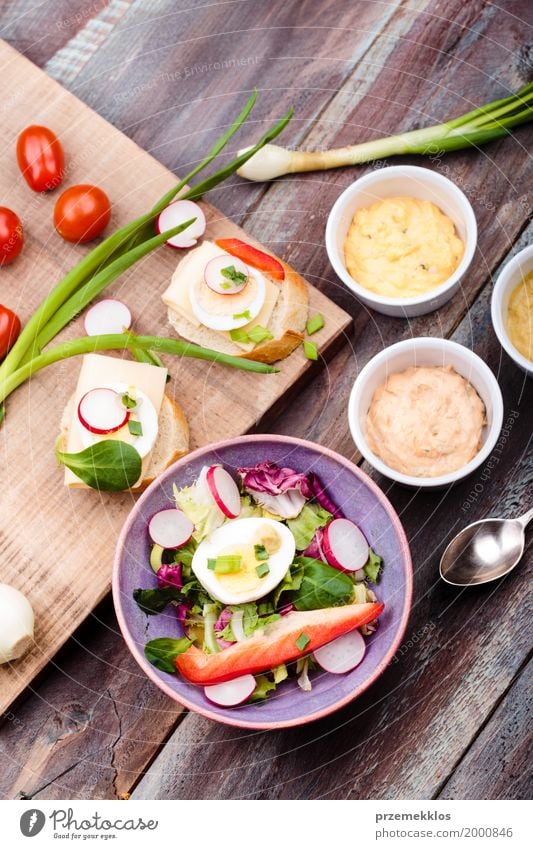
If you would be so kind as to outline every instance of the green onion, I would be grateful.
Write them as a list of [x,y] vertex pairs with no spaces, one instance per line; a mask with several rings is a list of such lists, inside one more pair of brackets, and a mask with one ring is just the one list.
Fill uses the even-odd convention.
[[[273,140],[284,128],[292,116],[292,110],[264,133],[257,143],[195,186],[188,187],[191,179],[213,161],[246,120],[256,101],[258,93],[254,90],[241,112],[227,130],[215,143],[206,157],[157,202],[151,210],[113,233],[85,256],[46,296],[21,332],[15,344],[0,366],[0,399],[4,399],[27,378],[41,368],[64,357],[86,352],[84,348],[76,349],[77,339],[73,348],[58,347],[43,353],[42,349],[100,292],[125,270],[169,238],[171,233],[180,232],[183,226],[154,237],[154,222],[159,213],[179,194],[180,198],[196,200],[230,176],[263,146]],[[110,347],[129,347],[133,355],[142,362],[163,366],[157,352],[142,346],[115,344]],[[5,415],[5,408],[0,405],[0,423]],[[191,350],[186,356],[196,356]]]
[[311,641],[310,637],[303,631],[299,636],[296,641],[296,645],[300,651],[304,651]]
[[143,436],[143,430],[142,425],[140,421],[130,419],[128,422],[128,428],[131,435],[136,436]]
[[235,320],[244,319],[251,320],[251,316],[249,310],[247,310],[240,313],[233,314],[233,319]]
[[209,570],[213,571],[217,574],[231,574],[240,572],[242,565],[242,559],[240,555],[221,555],[216,558],[208,558],[207,565]]
[[[247,275],[239,271],[237,271],[234,265],[221,269],[221,273],[226,279],[238,284],[245,282],[247,279]],[[225,284],[221,284],[222,286]]]
[[471,147],[475,147],[510,134],[511,128],[533,120],[533,83],[529,83],[518,92],[500,100],[486,104],[463,115],[440,124],[341,148],[315,152],[291,151],[276,145],[266,145],[237,170],[239,175],[251,180],[271,180],[284,174],[333,168],[359,164],[397,155],[410,154],[435,155],[448,151]]
[[242,328],[238,328],[230,331],[230,336],[232,341],[236,342],[247,343],[250,341],[247,332]]
[[259,325],[257,325],[248,331],[248,336],[249,340],[256,344],[259,344],[265,340],[269,340],[274,338],[272,334],[265,328]]
[[269,555],[267,550],[264,545],[260,544],[256,544],[254,547],[254,551],[256,560],[260,561],[264,561],[268,560]]
[[153,349],[178,356],[191,357],[214,362],[224,365],[258,373],[277,373],[277,369],[259,362],[225,354],[180,340],[154,336],[137,336],[129,334],[109,334],[96,337],[85,337],[68,341],[46,351],[23,365],[16,371],[0,383],[0,404],[19,386],[36,373],[47,366],[67,358],[103,350],[119,350],[134,349],[149,350]]
[[307,359],[316,361],[318,358],[318,351],[317,347],[315,343],[304,339],[303,346],[305,355]]
[[312,335],[322,329],[325,325],[325,321],[323,315],[319,313],[317,313],[308,320],[306,327],[306,331],[308,335]]
[[127,392],[122,394],[121,401],[124,407],[129,410],[134,409],[137,405],[137,400],[133,397]]
[[270,573],[270,568],[268,563],[266,562],[261,562],[256,568],[256,572],[259,578],[261,578],[265,576]]

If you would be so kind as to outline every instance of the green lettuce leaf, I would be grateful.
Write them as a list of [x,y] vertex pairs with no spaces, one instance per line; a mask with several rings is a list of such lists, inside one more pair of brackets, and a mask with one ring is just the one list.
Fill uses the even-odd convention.
[[334,607],[351,603],[354,597],[354,585],[351,579],[347,574],[320,561],[307,557],[296,557],[295,564],[303,570],[303,577],[298,588],[288,593],[288,597],[297,610],[310,610]]
[[274,691],[276,688],[277,684],[266,675],[260,675],[256,677],[256,687],[250,698],[250,701],[260,701],[266,699],[269,692]]
[[195,527],[192,538],[197,544],[213,531],[224,523],[225,517],[217,506],[213,501],[202,500],[195,485],[179,489],[174,485],[173,490],[176,504],[187,516],[193,523]]
[[316,529],[320,527],[324,527],[334,517],[330,513],[319,505],[306,503],[297,518],[287,520],[287,524],[295,539],[296,547],[296,551],[303,551],[307,548],[314,536]]
[[379,583],[382,566],[382,558],[378,555],[370,548],[369,551],[369,562],[365,565],[364,570],[366,576],[371,582],[376,584]]
[[304,574],[304,565],[297,562],[300,558],[298,558],[289,568],[282,581],[274,591],[272,602],[275,610],[278,608],[281,595],[285,592],[299,590],[303,580]]

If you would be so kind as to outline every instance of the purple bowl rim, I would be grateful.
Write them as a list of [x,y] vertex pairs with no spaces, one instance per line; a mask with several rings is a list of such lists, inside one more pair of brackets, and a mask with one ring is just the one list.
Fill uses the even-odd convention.
[[[389,500],[375,482],[355,464],[335,451],[308,440],[296,437],[271,434],[245,435],[208,444],[184,455],[171,465],[148,486],[130,512],[117,540],[113,565],[112,582],[112,597],[121,633],[134,659],[150,680],[171,699],[191,711],[216,722],[236,727],[260,730],[270,730],[297,726],[318,720],[344,707],[366,691],[382,674],[394,656],[404,635],[411,609],[413,585],[412,562],[408,540],[398,515]],[[372,491],[387,513],[399,539],[405,576],[405,601],[396,636],[386,654],[371,675],[351,693],[325,708],[300,718],[268,722],[236,720],[230,715],[220,714],[192,703],[184,696],[179,695],[160,678],[152,666],[138,649],[131,635],[123,612],[119,587],[120,565],[126,538],[140,508],[145,501],[149,499],[153,490],[174,473],[177,468],[208,453],[238,445],[245,441],[249,443],[269,441],[283,442],[320,452],[342,465],[355,475]]]

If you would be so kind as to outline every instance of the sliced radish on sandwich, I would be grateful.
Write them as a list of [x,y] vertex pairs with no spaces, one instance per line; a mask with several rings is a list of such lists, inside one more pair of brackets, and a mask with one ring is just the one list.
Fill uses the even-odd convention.
[[322,546],[328,562],[332,566],[345,572],[355,572],[363,568],[368,561],[369,553],[368,543],[361,531],[353,522],[344,518],[339,518],[331,521],[324,529]]
[[208,262],[205,268],[204,273],[205,282],[210,289],[218,294],[228,295],[240,293],[247,284],[249,275],[248,268],[245,263],[236,258],[231,258],[226,254],[214,258]]
[[179,509],[171,508],[160,511],[151,518],[148,529],[151,540],[164,548],[176,549],[186,544],[190,539],[194,530],[194,525],[190,519]]
[[85,331],[88,336],[95,336],[107,334],[120,333],[130,328],[132,323],[132,316],[130,311],[126,304],[116,299],[105,299],[96,303],[86,314],[84,320]]
[[95,434],[107,434],[117,431],[127,423],[130,413],[122,404],[120,394],[109,388],[95,388],[86,393],[81,399],[78,406],[78,418],[85,429]]
[[358,630],[353,630],[328,643],[315,650],[313,654],[316,661],[325,671],[335,674],[342,674],[350,671],[359,665],[365,655],[366,647],[364,639]]
[[255,676],[247,674],[223,683],[203,687],[205,696],[216,705],[224,707],[230,707],[239,705],[245,702],[252,694],[256,686]]
[[190,219],[195,219],[191,225],[181,232],[167,240],[166,244],[174,248],[188,248],[196,245],[198,239],[204,234],[206,227],[205,215],[199,205],[191,201],[185,200],[178,200],[166,207],[159,215],[156,221],[156,231],[160,234],[186,223]]
[[241,509],[240,493],[237,484],[231,476],[222,466],[214,465],[207,470],[206,481],[211,494],[217,505],[227,518],[234,519],[239,516]]

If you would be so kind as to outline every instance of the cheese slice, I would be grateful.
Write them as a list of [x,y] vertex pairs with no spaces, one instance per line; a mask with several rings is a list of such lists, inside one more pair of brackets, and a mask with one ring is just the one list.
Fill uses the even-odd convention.
[[[167,369],[144,363],[96,354],[86,354],[83,359],[71,409],[66,452],[77,453],[84,449],[80,432],[77,411],[80,400],[88,391],[103,386],[124,383],[130,386],[135,386],[148,396],[159,416],[165,392]],[[65,466],[65,486],[79,486],[83,482]],[[145,477],[150,462],[151,452],[143,458],[141,480]],[[113,437],[130,441],[126,436],[118,437],[120,431],[115,434],[104,435],[102,439]]]
[[[205,267],[211,259],[226,254],[231,263],[232,256],[212,242],[204,241],[201,245],[188,253],[179,263],[172,277],[170,284],[162,297],[163,302],[183,318],[198,328],[202,326],[192,309],[189,294],[189,287],[191,283],[203,280]],[[259,313],[250,323],[239,329],[244,332],[258,326],[267,329],[279,295],[279,289],[277,285],[264,275],[265,285],[265,300]],[[244,351],[253,350],[254,343],[235,342],[228,331],[217,331]],[[254,273],[253,269],[249,270]]]

